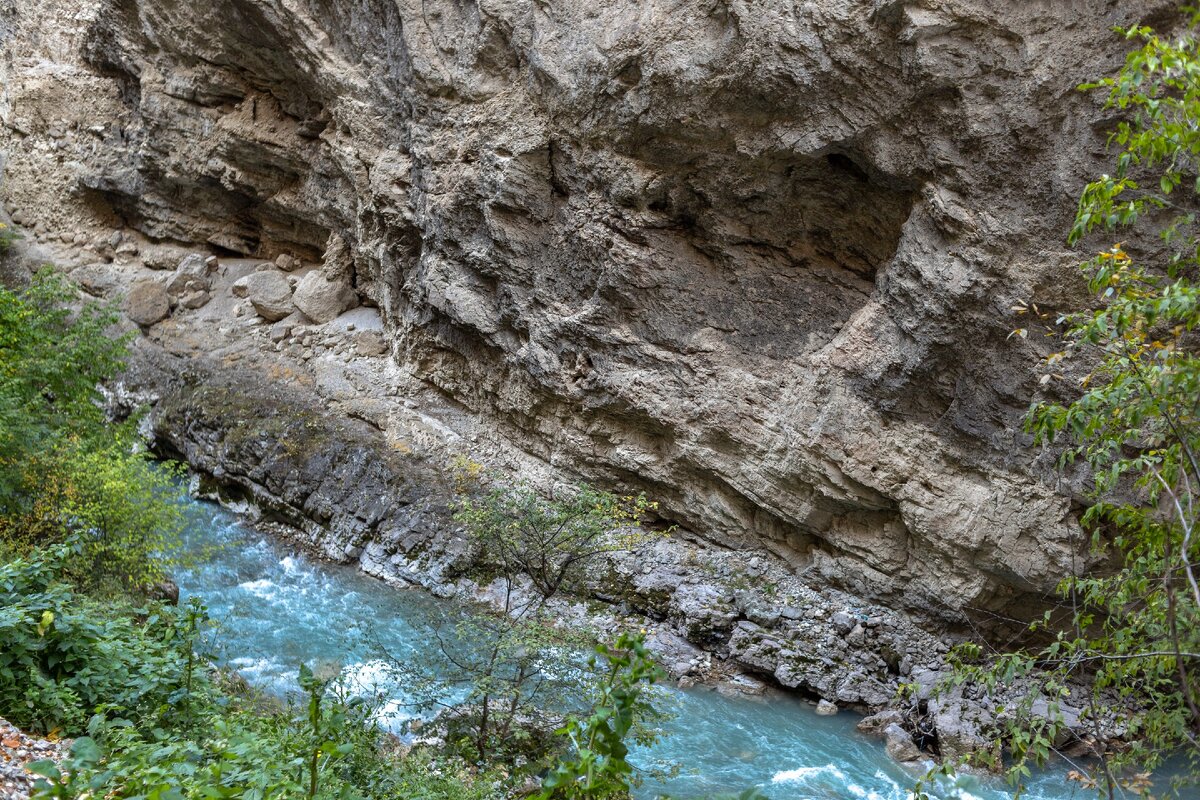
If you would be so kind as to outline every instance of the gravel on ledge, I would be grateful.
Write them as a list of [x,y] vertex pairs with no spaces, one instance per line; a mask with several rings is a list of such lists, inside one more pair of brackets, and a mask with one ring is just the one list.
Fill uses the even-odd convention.
[[26,800],[30,797],[36,777],[25,769],[28,763],[45,759],[62,762],[69,746],[69,741],[52,741],[23,733],[0,717],[0,800]]

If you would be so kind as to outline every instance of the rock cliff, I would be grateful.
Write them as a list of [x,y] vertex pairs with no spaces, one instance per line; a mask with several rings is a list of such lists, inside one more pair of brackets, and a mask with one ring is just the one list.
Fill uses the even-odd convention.
[[480,421],[479,455],[519,455],[546,470],[652,494],[670,520],[718,546],[771,551],[798,573],[876,600],[950,618],[966,607],[1010,611],[1051,588],[1077,561],[1072,497],[1015,431],[1036,385],[1039,342],[1008,339],[1011,305],[1032,295],[1051,308],[1078,295],[1063,238],[1082,180],[1102,163],[1106,115],[1075,85],[1117,64],[1123,44],[1110,34],[1112,25],[1169,20],[1170,2],[951,0],[612,0],[356,0],[3,0],[0,4],[0,131],[6,210],[35,237],[74,247],[81,269],[173,243],[204,244],[215,254],[325,261],[320,273],[303,278],[305,302],[379,307],[393,359]]

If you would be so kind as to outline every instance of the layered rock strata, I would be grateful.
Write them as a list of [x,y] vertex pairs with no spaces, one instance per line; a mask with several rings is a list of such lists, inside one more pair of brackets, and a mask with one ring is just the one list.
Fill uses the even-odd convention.
[[[631,627],[648,631],[648,644],[671,676],[683,685],[712,681],[723,691],[758,695],[779,686],[819,700],[826,714],[844,707],[872,715],[861,727],[887,737],[889,751],[902,761],[939,755],[950,760],[992,747],[1003,711],[1031,687],[1021,685],[996,695],[940,687],[951,675],[945,659],[949,646],[901,614],[832,589],[814,589],[777,562],[669,538],[653,540],[634,551],[610,554],[591,568],[582,594],[554,600],[554,616],[572,628],[593,630],[603,637]],[[397,586],[419,586],[439,596],[503,606],[504,586],[481,580],[475,549],[451,518],[448,505],[453,489],[440,463],[405,446],[391,445],[367,422],[333,414],[302,392],[278,388],[254,363],[233,366],[201,356],[181,357],[149,344],[138,351],[129,374],[111,395],[114,410],[153,405],[147,430],[159,453],[185,461],[197,471],[196,492],[245,513],[255,524],[326,559],[353,566]],[[1087,752],[1095,723],[1082,723],[1068,696],[1064,704],[1069,720],[1057,745],[1075,752]],[[1121,735],[1120,720],[1110,717],[1099,722],[1106,735]],[[915,696],[900,691],[902,685],[913,687]]]
[[[1007,339],[1013,302],[1035,295],[1049,309],[1073,301],[1072,254],[1058,248],[1082,180],[1098,165],[1108,118],[1075,84],[1114,67],[1124,46],[1109,30],[1136,21],[1167,25],[1173,3],[1018,3],[957,0],[591,2],[331,0],[9,0],[0,7],[5,207],[33,235],[77,248],[78,259],[120,264],[145,250],[201,242],[217,253],[324,262],[291,299],[325,318],[359,302],[380,309],[390,355],[476,421],[479,457],[517,452],[554,476],[578,476],[655,496],[668,518],[710,544],[772,554],[793,574],[946,620],[969,608],[1016,613],[1080,563],[1070,494],[1037,465],[1016,424],[1034,391],[1040,342]],[[158,294],[139,305],[146,323],[163,312]],[[272,313],[290,313],[277,280]]]

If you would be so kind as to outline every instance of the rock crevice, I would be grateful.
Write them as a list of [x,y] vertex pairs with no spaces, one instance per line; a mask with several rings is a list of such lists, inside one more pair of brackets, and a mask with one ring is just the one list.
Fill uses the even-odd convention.
[[[480,456],[517,451],[561,475],[653,494],[668,516],[713,544],[773,552],[806,576],[933,617],[955,619],[968,607],[1019,613],[1072,569],[1080,539],[1069,498],[1013,431],[1035,388],[1040,343],[1007,341],[1011,303],[1049,285],[1062,300],[1079,290],[1064,278],[1077,256],[1059,249],[1080,183],[1103,148],[1101,109],[1073,87],[1120,62],[1122,43],[1108,32],[1171,4],[997,3],[975,0],[784,2],[574,2],[394,0],[71,0],[48,9],[33,0],[14,0],[3,8],[0,111],[5,207],[36,236],[81,242],[79,259],[118,259],[133,240],[207,245],[213,253],[335,261],[287,301],[335,313],[359,302],[381,309],[393,358],[486,424]],[[124,227],[127,235],[108,242],[100,232]],[[290,314],[281,283],[276,314]]]

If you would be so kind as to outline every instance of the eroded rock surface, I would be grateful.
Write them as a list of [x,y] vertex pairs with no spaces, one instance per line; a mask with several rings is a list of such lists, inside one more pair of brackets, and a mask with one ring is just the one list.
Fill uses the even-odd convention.
[[1076,528],[1068,497],[1037,466],[1016,424],[1035,388],[1038,342],[1006,341],[1012,302],[1035,294],[1048,309],[1072,299],[1071,254],[1059,248],[1081,183],[1102,151],[1105,120],[1096,102],[1073,87],[1118,63],[1124,44],[1109,33],[1114,24],[1168,21],[1169,3],[834,0],[812,3],[711,0],[594,2],[330,0],[14,0],[0,8],[6,206],[28,230],[121,262],[151,239],[165,247],[187,242],[262,258],[321,260],[382,315],[395,358],[486,423],[473,446],[483,455],[522,451],[550,476],[575,475],[654,495],[667,517],[721,546],[769,551],[801,575],[938,617],[969,606],[1013,610],[1070,571]]

